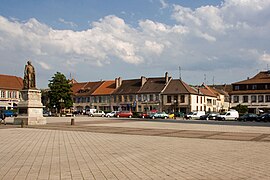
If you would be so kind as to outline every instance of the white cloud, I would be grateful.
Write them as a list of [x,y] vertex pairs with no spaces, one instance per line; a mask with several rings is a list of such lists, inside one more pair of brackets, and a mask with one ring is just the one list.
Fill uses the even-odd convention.
[[161,5],[161,9],[164,9],[168,7],[170,5],[164,0],[160,0]]
[[38,64],[45,70],[51,70],[52,69],[49,65],[44,62],[40,61],[37,61]]
[[270,62],[270,54],[264,53],[265,54],[261,55],[259,59],[263,61]]
[[[172,16],[176,23],[171,25],[147,19],[141,19],[138,23],[138,27],[133,27],[125,22],[125,20],[116,16],[112,15],[104,17],[98,21],[90,23],[92,27],[83,31],[61,30],[57,30],[33,18],[24,22],[14,19],[11,20],[4,17],[0,16],[0,49],[1,59],[4,59],[7,63],[0,67],[1,72],[5,72],[8,67],[13,67],[15,72],[19,72],[22,65],[21,61],[29,58],[34,60],[39,59],[38,67],[45,70],[43,74],[50,73],[57,71],[75,71],[78,73],[88,73],[102,67],[106,69],[109,64],[111,70],[122,68],[126,69],[130,68],[131,71],[125,73],[142,75],[142,71],[151,73],[162,72],[170,70],[175,70],[177,75],[177,68],[180,64],[184,71],[200,73],[211,72],[212,69],[224,71],[239,68],[242,72],[243,68],[251,70],[253,68],[259,69],[263,62],[269,61],[269,54],[263,54],[262,52],[270,52],[270,37],[269,33],[270,25],[270,0],[225,0],[220,6],[203,6],[193,10],[179,5],[174,5]],[[221,74],[216,74],[216,79],[223,78]],[[122,69],[116,73],[124,73]],[[134,70],[136,68],[140,69],[140,71]],[[63,23],[67,21],[61,19]],[[103,74],[110,73],[105,71]]]
[[64,20],[63,18],[59,18],[58,20],[60,20],[58,21],[64,24],[68,25],[72,27],[77,27],[77,24],[73,22]]

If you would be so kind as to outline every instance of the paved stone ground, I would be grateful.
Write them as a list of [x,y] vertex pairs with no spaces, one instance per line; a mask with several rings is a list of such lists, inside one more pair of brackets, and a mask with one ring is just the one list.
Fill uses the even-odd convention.
[[48,118],[48,125],[37,127],[20,128],[20,126],[11,125],[12,119],[7,119],[8,125],[0,125],[0,179],[114,179],[261,179],[270,179],[270,146],[270,127],[195,124],[154,122],[93,118],[75,118],[75,126],[70,126],[70,118]]

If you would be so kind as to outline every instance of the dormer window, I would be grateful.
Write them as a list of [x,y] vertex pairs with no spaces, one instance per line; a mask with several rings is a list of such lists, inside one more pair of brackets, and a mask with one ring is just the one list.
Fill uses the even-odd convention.
[[252,90],[256,90],[257,89],[257,85],[252,85]]
[[236,85],[235,88],[236,91],[240,89],[239,85]]

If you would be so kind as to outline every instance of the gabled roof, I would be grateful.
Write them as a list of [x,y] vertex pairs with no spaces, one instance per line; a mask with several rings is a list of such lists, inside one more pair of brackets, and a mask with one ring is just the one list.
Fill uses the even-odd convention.
[[162,92],[162,91],[166,85],[166,81],[165,77],[160,77],[162,78],[147,78],[147,80],[143,86],[139,91],[138,93],[158,93]]
[[74,95],[85,96],[90,95],[104,82],[102,81],[96,81],[98,82],[93,82],[77,83],[73,84],[73,85],[74,90],[78,90],[76,91],[75,91]]
[[73,93],[74,94],[75,94],[82,88],[87,84],[87,82],[83,82],[81,83],[73,83],[71,89]]
[[123,80],[121,85],[115,90],[113,94],[119,95],[120,94],[137,94],[141,87],[141,79],[134,79],[130,80]]
[[251,78],[246,80],[241,81],[234,83],[233,84],[233,85],[248,84],[257,84],[270,83],[270,71],[262,71],[258,73],[258,74]]
[[17,90],[21,90],[23,87],[23,79],[20,77],[15,76],[7,75],[0,74],[0,89]]
[[203,93],[203,94],[207,96],[216,97],[216,93],[209,87],[207,85],[203,84],[200,88],[199,86],[199,91]]
[[164,91],[163,90],[162,94],[180,94],[178,93],[185,94],[197,94],[197,92],[187,84],[181,80],[179,79],[172,79],[166,87]]
[[111,80],[112,81],[105,81],[91,94],[94,95],[108,95],[112,94],[115,90],[116,88],[115,81]]

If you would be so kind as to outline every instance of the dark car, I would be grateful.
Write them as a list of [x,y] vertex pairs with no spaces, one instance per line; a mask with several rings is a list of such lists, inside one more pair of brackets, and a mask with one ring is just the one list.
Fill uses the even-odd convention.
[[207,114],[200,116],[200,120],[217,120],[218,115],[220,114],[218,113],[207,113]]
[[247,113],[249,114],[244,114],[244,115],[239,117],[238,120],[241,121],[257,121],[258,117],[258,115],[251,113]]
[[257,118],[257,121],[262,122],[269,122],[270,120],[270,114],[266,113],[261,115]]
[[126,117],[131,118],[133,115],[134,114],[130,111],[121,111],[117,113],[116,112],[116,116],[117,118],[122,117]]

